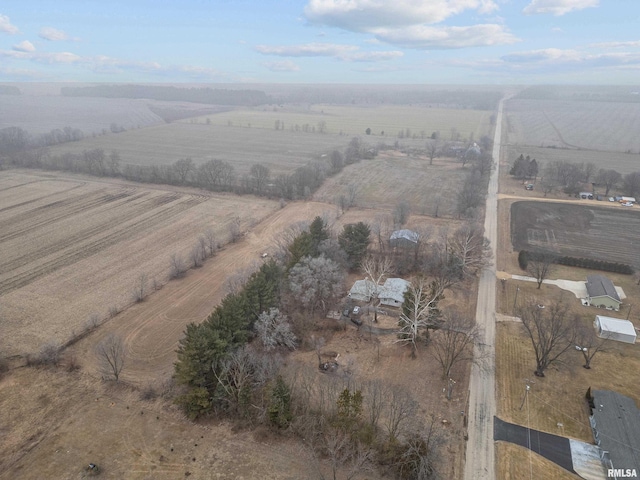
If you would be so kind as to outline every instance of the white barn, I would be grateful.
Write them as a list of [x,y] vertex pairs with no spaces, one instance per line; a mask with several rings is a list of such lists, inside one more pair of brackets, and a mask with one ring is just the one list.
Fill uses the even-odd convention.
[[595,317],[594,326],[598,336],[602,338],[607,338],[626,343],[634,344],[636,341],[637,334],[632,322],[615,318],[598,315]]

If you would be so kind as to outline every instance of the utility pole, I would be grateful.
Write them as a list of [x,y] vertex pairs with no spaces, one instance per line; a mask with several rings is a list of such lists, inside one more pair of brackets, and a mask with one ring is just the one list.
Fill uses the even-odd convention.
[[513,309],[513,315],[515,315],[515,312],[517,300],[519,289],[519,287],[517,287],[514,300]]
[[629,308],[626,319],[629,320],[630,316],[630,313],[632,308],[632,304],[629,304]]

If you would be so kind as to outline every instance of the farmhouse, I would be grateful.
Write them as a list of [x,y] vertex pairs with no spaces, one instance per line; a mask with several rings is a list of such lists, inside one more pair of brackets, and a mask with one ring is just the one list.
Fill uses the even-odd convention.
[[604,316],[597,315],[594,322],[594,326],[599,337],[634,344],[637,336],[633,323],[627,320],[623,320]]
[[587,390],[587,398],[591,412],[590,421],[595,441],[599,448],[602,461],[605,469],[637,469],[640,465],[640,413],[633,399],[612,391],[604,390],[592,390]]
[[357,280],[352,287],[349,292],[349,297],[357,301],[367,302],[371,301],[371,297],[376,293],[378,286],[373,282],[369,280]]
[[618,311],[622,302],[612,282],[606,277],[602,275],[588,275],[586,285],[588,295],[587,300],[589,304],[600,308],[604,307],[605,308]]
[[378,296],[380,300],[380,304],[390,306],[398,307],[402,305],[404,300],[404,294],[411,283],[401,278],[388,278],[381,288]]
[[415,247],[419,240],[419,235],[418,233],[408,229],[404,229],[400,230],[397,230],[392,233],[390,237],[390,246],[394,248],[399,247]]

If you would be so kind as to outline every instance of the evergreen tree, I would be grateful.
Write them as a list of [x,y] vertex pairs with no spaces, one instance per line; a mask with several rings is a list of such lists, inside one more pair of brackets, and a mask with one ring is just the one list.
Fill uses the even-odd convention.
[[362,222],[355,224],[348,224],[343,227],[343,230],[338,239],[341,247],[347,255],[350,268],[355,269],[359,267],[361,262],[365,255],[370,242],[370,229],[368,225]]
[[293,417],[291,401],[291,390],[282,377],[279,374],[271,391],[270,402],[268,408],[268,417],[270,422],[278,428],[286,428],[290,423]]

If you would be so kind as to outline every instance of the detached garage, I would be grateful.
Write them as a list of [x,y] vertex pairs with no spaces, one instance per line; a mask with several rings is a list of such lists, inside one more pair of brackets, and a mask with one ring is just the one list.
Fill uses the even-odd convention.
[[594,325],[598,336],[602,338],[607,338],[621,342],[635,344],[637,335],[633,323],[627,320],[624,320],[598,315],[595,320]]

